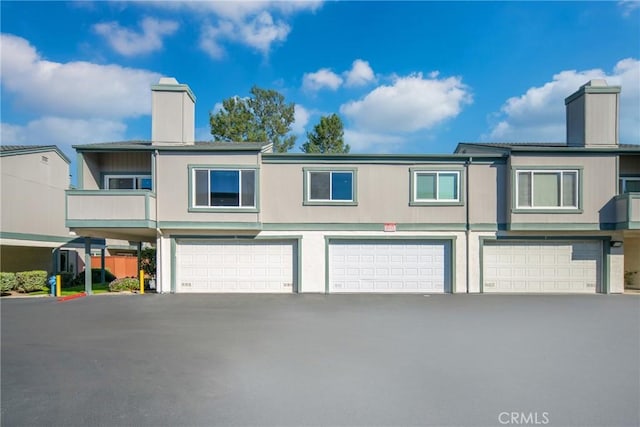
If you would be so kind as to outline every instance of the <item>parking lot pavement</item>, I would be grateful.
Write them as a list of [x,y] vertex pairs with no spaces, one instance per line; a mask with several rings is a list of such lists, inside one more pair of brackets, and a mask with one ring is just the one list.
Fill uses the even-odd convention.
[[89,297],[62,303],[49,299],[1,301],[1,386],[2,426],[58,426],[328,425],[465,425],[640,426],[640,296],[496,296],[478,295],[400,296],[328,295],[133,295],[117,298]]

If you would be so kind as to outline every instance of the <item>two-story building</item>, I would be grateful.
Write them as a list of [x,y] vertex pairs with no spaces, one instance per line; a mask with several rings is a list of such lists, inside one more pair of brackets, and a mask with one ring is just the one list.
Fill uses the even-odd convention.
[[[0,182],[1,186],[0,221],[0,272],[16,272],[32,270],[42,270],[55,273],[64,272],[75,274],[82,270],[84,265],[83,243],[65,227],[65,192],[69,187],[69,158],[54,145],[1,145],[0,150]],[[104,242],[94,241],[93,245],[96,249],[104,246]]]
[[152,87],[152,140],[78,145],[78,188],[67,192],[67,226],[81,236],[156,243],[158,258],[157,286],[160,292],[315,292],[448,293],[511,292],[550,293],[623,293],[623,273],[640,269],[640,146],[618,144],[619,88],[594,79],[567,98],[567,144],[460,144],[452,155],[274,154],[270,144],[194,142],[194,95],[188,86],[167,77]]

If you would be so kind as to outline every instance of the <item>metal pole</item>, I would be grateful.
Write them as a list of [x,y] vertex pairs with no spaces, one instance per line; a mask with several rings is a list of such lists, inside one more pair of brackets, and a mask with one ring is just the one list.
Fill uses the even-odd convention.
[[101,283],[105,283],[106,278],[105,277],[105,247],[101,248]]
[[85,237],[85,292],[88,296],[92,294],[92,278],[91,257],[91,237]]
[[139,278],[140,290],[140,294],[144,294],[144,270],[141,269],[139,272]]

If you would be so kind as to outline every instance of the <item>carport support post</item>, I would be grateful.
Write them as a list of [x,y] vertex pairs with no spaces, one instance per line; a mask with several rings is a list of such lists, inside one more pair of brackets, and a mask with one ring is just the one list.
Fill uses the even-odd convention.
[[101,283],[105,283],[106,278],[105,275],[105,247],[101,248]]
[[[57,276],[59,273],[59,248],[55,248],[52,252],[52,275]],[[51,295],[54,296],[58,296],[60,295],[56,295],[56,288],[55,284],[51,286]]]
[[92,278],[91,257],[91,237],[85,237],[85,292],[88,296],[92,294]]

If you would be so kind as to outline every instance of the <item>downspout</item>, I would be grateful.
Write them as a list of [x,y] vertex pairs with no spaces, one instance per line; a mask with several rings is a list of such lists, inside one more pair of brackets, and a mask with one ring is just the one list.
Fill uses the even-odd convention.
[[[163,234],[158,225],[159,224],[158,209],[158,203],[157,199],[158,195],[157,187],[158,175],[158,161],[159,153],[156,148],[153,153],[154,158],[153,167],[154,167],[152,184],[155,195],[155,199],[156,245],[156,271],[155,280],[156,292],[158,292],[158,288],[161,282],[162,276],[162,250],[161,250]],[[164,287],[160,290],[164,293]]]
[[469,157],[465,164],[466,171],[465,176],[465,209],[466,213],[465,230],[465,244],[466,274],[466,293],[469,294],[470,282],[470,261],[469,257],[470,253],[470,231],[469,212],[470,214],[469,185],[470,180],[469,178],[470,172],[469,174],[470,168],[469,167],[472,161],[472,157]]

